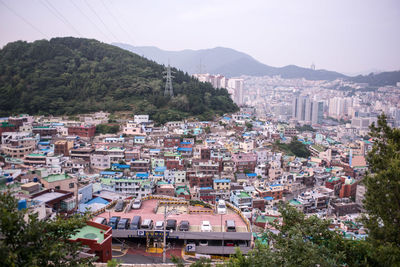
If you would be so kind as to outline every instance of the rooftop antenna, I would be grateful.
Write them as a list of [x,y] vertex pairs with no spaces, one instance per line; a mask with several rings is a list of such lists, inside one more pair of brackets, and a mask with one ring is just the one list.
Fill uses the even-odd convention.
[[315,65],[313,61],[310,68],[313,70],[315,70],[316,66],[315,68]]
[[164,96],[168,96],[173,97],[173,93],[172,80],[173,76],[171,74],[171,69],[170,64],[168,59],[168,65],[166,69],[166,75],[164,77],[166,80],[164,95]]

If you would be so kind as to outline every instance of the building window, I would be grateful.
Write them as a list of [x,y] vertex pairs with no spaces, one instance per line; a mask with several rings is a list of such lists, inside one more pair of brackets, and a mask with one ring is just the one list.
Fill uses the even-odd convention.
[[69,186],[69,188],[74,188],[74,183],[70,183]]
[[60,186],[55,186],[56,191],[57,190],[60,190]]

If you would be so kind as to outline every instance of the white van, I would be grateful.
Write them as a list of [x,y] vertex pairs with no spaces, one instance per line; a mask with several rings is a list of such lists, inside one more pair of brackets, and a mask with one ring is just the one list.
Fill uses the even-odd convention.
[[227,210],[225,200],[219,200],[217,206],[217,213],[220,214],[226,214],[227,212]]

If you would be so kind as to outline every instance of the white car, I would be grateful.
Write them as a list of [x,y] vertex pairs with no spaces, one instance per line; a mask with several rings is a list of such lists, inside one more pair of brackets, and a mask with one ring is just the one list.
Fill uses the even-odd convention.
[[163,230],[164,228],[164,221],[156,221],[154,229],[157,230]]
[[226,214],[226,205],[224,200],[219,200],[217,206],[217,213],[220,214]]
[[209,221],[202,221],[201,230],[203,232],[210,232],[212,231],[212,227]]
[[135,199],[132,205],[132,208],[135,209],[140,209],[142,204],[142,201],[139,199]]

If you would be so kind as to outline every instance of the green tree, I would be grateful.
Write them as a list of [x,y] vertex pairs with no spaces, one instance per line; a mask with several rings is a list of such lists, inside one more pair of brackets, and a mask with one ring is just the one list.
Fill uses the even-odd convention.
[[369,244],[364,241],[355,241],[346,239],[339,233],[329,229],[330,222],[326,220],[320,219],[316,216],[312,216],[308,217],[290,205],[284,205],[279,208],[282,216],[282,223],[273,223],[278,232],[267,231],[264,235],[264,239],[269,241],[269,245],[264,245],[258,242],[255,248],[245,257],[238,251],[231,259],[227,265],[230,266],[333,266],[359,266],[374,265],[374,263],[368,255],[370,248]]
[[368,231],[368,240],[374,247],[374,255],[379,261],[381,265],[388,266],[400,265],[400,129],[392,128],[387,124],[386,116],[382,115],[378,117],[377,125],[372,124],[370,128],[370,135],[373,139],[373,147],[367,157],[371,173],[364,178],[363,182],[366,188],[364,203],[364,208],[367,214],[363,219],[364,224]]
[[253,127],[253,124],[250,122],[246,122],[245,125],[247,129],[251,131]]
[[301,142],[297,140],[298,139],[294,137],[288,146],[290,150],[295,156],[300,157],[306,158],[310,156],[310,153],[306,145],[305,145]]
[[55,220],[42,221],[38,219],[37,214],[28,214],[27,209],[18,210],[18,204],[16,199],[12,196],[10,192],[0,193],[0,258],[1,266],[70,266],[91,265],[94,259],[81,259],[78,257],[79,251],[82,247],[80,243],[68,241],[69,237],[76,233],[78,229],[84,226],[87,218],[80,216],[73,216],[67,219],[58,216]]

